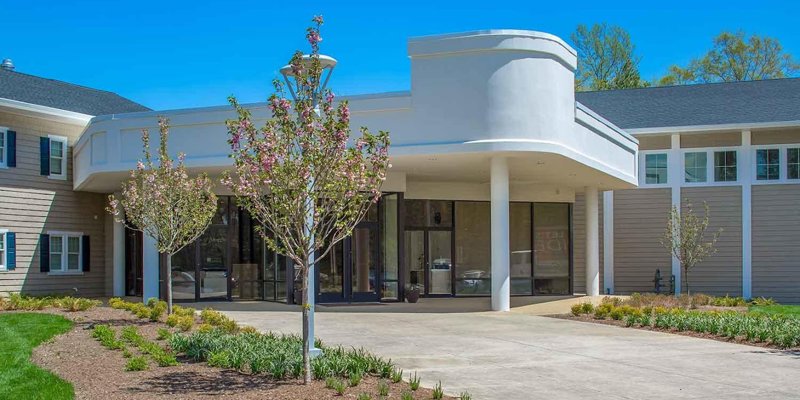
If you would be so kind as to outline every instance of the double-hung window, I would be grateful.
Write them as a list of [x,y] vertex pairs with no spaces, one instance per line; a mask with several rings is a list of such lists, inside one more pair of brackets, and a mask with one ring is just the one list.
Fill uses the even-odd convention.
[[6,270],[7,266],[6,257],[6,231],[0,229],[0,270]]
[[50,135],[49,138],[49,177],[55,179],[66,179],[67,161],[67,138],[65,137]]
[[794,180],[800,179],[800,148],[787,148],[787,179]]
[[737,152],[734,150],[728,150],[724,151],[714,151],[714,178],[715,182],[733,182],[737,181]]
[[776,180],[780,179],[780,150],[776,148],[774,149],[758,149],[756,152],[756,180]]
[[684,163],[685,183],[699,183],[707,181],[707,152],[689,152],[684,154]]
[[7,143],[6,134],[7,130],[0,128],[0,167],[7,167]]
[[654,153],[645,155],[645,184],[666,184],[667,182],[668,172],[667,153]]
[[81,234],[75,233],[50,233],[49,238],[49,271],[52,273],[77,273],[82,271],[82,238]]

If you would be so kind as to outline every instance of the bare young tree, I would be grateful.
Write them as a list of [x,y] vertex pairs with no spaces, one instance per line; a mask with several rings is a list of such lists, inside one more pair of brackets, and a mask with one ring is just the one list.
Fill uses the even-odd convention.
[[138,161],[136,169],[131,171],[131,178],[122,184],[120,196],[110,195],[107,210],[118,221],[134,230],[141,231],[146,235],[155,239],[158,252],[167,256],[167,313],[172,314],[172,298],[171,259],[173,255],[202,235],[209,225],[217,207],[217,196],[213,193],[211,180],[204,174],[194,177],[190,177],[184,164],[185,154],[179,153],[177,165],[170,157],[167,150],[168,130],[168,119],[159,118],[160,141],[157,164],[153,162],[150,150],[149,133],[145,128],[142,133],[143,151],[144,161]]
[[717,251],[715,245],[722,231],[721,227],[708,241],[705,236],[709,223],[709,207],[704,201],[704,216],[695,214],[692,204],[687,202],[686,209],[681,213],[677,207],[673,206],[667,221],[667,226],[661,242],[679,262],[683,273],[687,294],[690,294],[689,274],[695,266]]

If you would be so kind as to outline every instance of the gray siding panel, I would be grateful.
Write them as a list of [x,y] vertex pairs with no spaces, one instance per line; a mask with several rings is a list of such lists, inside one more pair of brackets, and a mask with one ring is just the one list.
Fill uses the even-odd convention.
[[[714,187],[683,187],[681,193],[683,207],[689,202],[693,207],[696,214],[703,215],[703,201],[709,205],[709,226],[705,237],[710,240],[714,232],[723,229],[716,244],[717,252],[696,266],[689,275],[690,290],[694,293],[705,293],[711,295],[721,296],[725,295],[740,296],[742,287],[742,207],[741,186],[718,186]],[[685,289],[686,278],[683,279]]]
[[[17,131],[17,168],[0,169],[0,227],[17,233],[17,267],[14,271],[0,272],[0,295],[12,292],[39,294],[67,293],[94,297],[108,294],[106,272],[109,259],[106,255],[105,194],[72,191],[72,148],[84,127],[0,112],[0,125]],[[91,271],[82,275],[52,275],[39,272],[39,235],[48,231],[80,232],[91,237]],[[67,180],[54,180],[40,175],[39,138],[49,134],[68,137],[69,143],[67,155]]]
[[668,251],[661,243],[671,205],[671,189],[667,188],[619,190],[614,192],[614,274],[615,294],[629,294],[635,292],[652,292],[654,287],[652,282],[656,269],[660,269],[665,279],[664,283],[668,285],[671,268],[671,257]]
[[800,206],[800,185],[753,185],[752,190],[752,296],[771,297],[780,303],[800,303]]

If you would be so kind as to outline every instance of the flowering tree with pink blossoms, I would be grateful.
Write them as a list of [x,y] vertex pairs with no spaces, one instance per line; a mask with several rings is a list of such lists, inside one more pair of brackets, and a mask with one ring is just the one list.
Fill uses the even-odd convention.
[[122,184],[122,189],[119,196],[110,195],[107,211],[113,215],[116,220],[155,239],[158,252],[166,255],[167,285],[167,313],[172,314],[172,256],[203,234],[209,225],[217,207],[217,199],[212,190],[212,183],[206,174],[190,177],[184,164],[185,155],[179,152],[177,164],[171,159],[167,151],[168,129],[168,120],[159,117],[160,143],[158,154],[158,164],[154,163],[151,156],[148,130],[144,129],[142,133],[144,160],[137,163],[137,168],[131,171],[130,179]]
[[235,195],[239,204],[264,226],[260,233],[270,248],[292,260],[302,276],[303,361],[305,382],[311,381],[309,350],[309,295],[308,279],[310,267],[329,253],[334,245],[350,235],[355,227],[363,218],[370,206],[379,200],[381,187],[389,167],[388,158],[389,137],[387,131],[372,135],[365,126],[360,129],[361,135],[351,142],[350,112],[346,101],[335,103],[331,91],[321,92],[323,68],[319,52],[321,17],[315,17],[306,37],[311,46],[311,53],[305,56],[299,51],[290,60],[293,80],[288,82],[295,101],[287,99],[283,84],[274,80],[275,92],[267,101],[272,117],[260,128],[254,125],[250,111],[240,105],[233,96],[229,100],[236,110],[239,118],[227,121],[234,165],[232,173],[226,174],[222,180]]

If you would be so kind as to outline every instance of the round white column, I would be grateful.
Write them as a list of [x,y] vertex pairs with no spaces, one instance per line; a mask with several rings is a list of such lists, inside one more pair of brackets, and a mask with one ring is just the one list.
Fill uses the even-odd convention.
[[597,187],[585,187],[585,231],[586,237],[585,243],[586,247],[585,251],[586,271],[586,294],[589,296],[597,296],[600,294],[599,263],[599,227],[598,216],[599,212],[598,205],[598,191]]
[[113,219],[112,240],[113,278],[113,296],[117,296],[120,297],[125,296],[125,228],[122,222],[119,222]]
[[159,254],[156,245],[156,240],[148,235],[143,233],[143,253],[142,257],[143,265],[143,301],[146,302],[151,298],[159,298],[159,270]]
[[509,229],[509,176],[507,158],[495,155],[491,160],[490,184],[491,196],[491,281],[492,290],[491,299],[492,311],[510,311],[510,252]]

